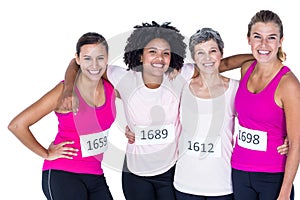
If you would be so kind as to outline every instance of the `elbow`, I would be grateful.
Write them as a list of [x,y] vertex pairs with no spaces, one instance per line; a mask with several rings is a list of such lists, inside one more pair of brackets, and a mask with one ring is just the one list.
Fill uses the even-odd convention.
[[9,128],[7,129],[15,135],[17,134],[15,133],[17,133],[20,126],[18,122],[14,120],[12,120],[9,124],[7,128]]
[[15,121],[11,121],[8,126],[9,127],[7,127],[9,131],[14,132],[17,128],[17,124],[15,123],[13,122]]

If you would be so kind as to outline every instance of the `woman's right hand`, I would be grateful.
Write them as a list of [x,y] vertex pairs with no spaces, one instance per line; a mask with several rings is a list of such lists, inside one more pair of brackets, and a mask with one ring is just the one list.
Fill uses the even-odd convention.
[[73,159],[73,156],[77,156],[78,149],[76,149],[65,145],[75,144],[74,143],[73,141],[65,141],[67,142],[62,142],[56,145],[53,142],[49,145],[48,150],[48,155],[46,159],[47,160],[55,160],[59,158]]

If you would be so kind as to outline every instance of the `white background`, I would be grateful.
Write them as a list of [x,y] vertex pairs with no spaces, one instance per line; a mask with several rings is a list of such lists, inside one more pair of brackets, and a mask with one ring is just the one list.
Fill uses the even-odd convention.
[[[131,29],[135,25],[154,20],[160,23],[168,20],[181,31],[183,35],[189,36],[199,29],[205,27],[210,27],[219,31],[225,43],[224,56],[240,53],[249,53],[250,49],[246,40],[247,26],[250,19],[256,12],[262,9],[269,9],[275,11],[283,20],[285,37],[283,48],[287,55],[287,64],[300,79],[299,60],[297,60],[299,46],[299,25],[300,13],[295,1],[269,0],[238,1],[228,0],[202,1],[198,0],[180,1],[167,1],[159,0],[143,1],[87,0],[83,1],[75,0],[70,1],[66,0],[39,1],[35,0],[12,0],[0,2],[0,41],[1,69],[0,140],[1,161],[0,166],[0,199],[20,200],[18,199],[35,200],[45,199],[41,186],[41,170],[43,159],[34,154],[23,146],[7,129],[7,125],[12,118],[55,86],[64,77],[64,73],[69,62],[74,55],[76,42],[83,33],[93,31],[103,34],[108,40]],[[48,146],[56,134],[57,124],[54,114],[50,114],[31,128],[37,138],[44,146]],[[109,186],[116,200],[123,200],[120,171],[105,166],[105,172]],[[115,128],[114,134],[110,137],[112,142],[123,152],[126,142],[123,132]],[[300,177],[299,171],[295,181],[296,197],[299,200]],[[233,78],[239,79],[239,70],[225,74]],[[122,51],[125,41],[120,41],[120,53]]]

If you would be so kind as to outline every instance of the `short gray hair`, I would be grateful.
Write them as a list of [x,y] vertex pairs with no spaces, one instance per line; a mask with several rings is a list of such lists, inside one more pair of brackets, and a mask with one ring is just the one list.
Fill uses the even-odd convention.
[[189,48],[192,58],[194,58],[194,54],[195,54],[194,48],[197,44],[208,41],[212,39],[216,42],[221,53],[223,55],[224,42],[223,41],[219,33],[211,28],[203,28],[199,30],[194,34],[190,37],[189,46]]

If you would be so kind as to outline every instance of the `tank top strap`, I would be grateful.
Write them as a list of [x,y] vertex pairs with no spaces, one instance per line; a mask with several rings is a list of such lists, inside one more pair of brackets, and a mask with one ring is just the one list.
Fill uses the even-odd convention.
[[85,102],[85,101],[81,95],[79,90],[76,84],[75,83],[74,89],[75,87],[75,94],[77,95],[79,103],[80,106],[81,102]]
[[108,97],[110,99],[108,99],[110,103],[112,97],[113,99],[115,94],[114,92],[114,89],[111,83],[108,81],[104,79],[102,79],[104,88],[104,90],[107,98]]
[[269,84],[269,87],[271,87],[275,89],[276,89],[281,79],[284,75],[290,71],[290,70],[287,66],[283,66],[275,76]]
[[249,78],[253,71],[257,63],[256,59],[254,62],[253,60],[253,62],[247,70],[245,74],[241,80],[241,84],[246,84],[247,83]]

